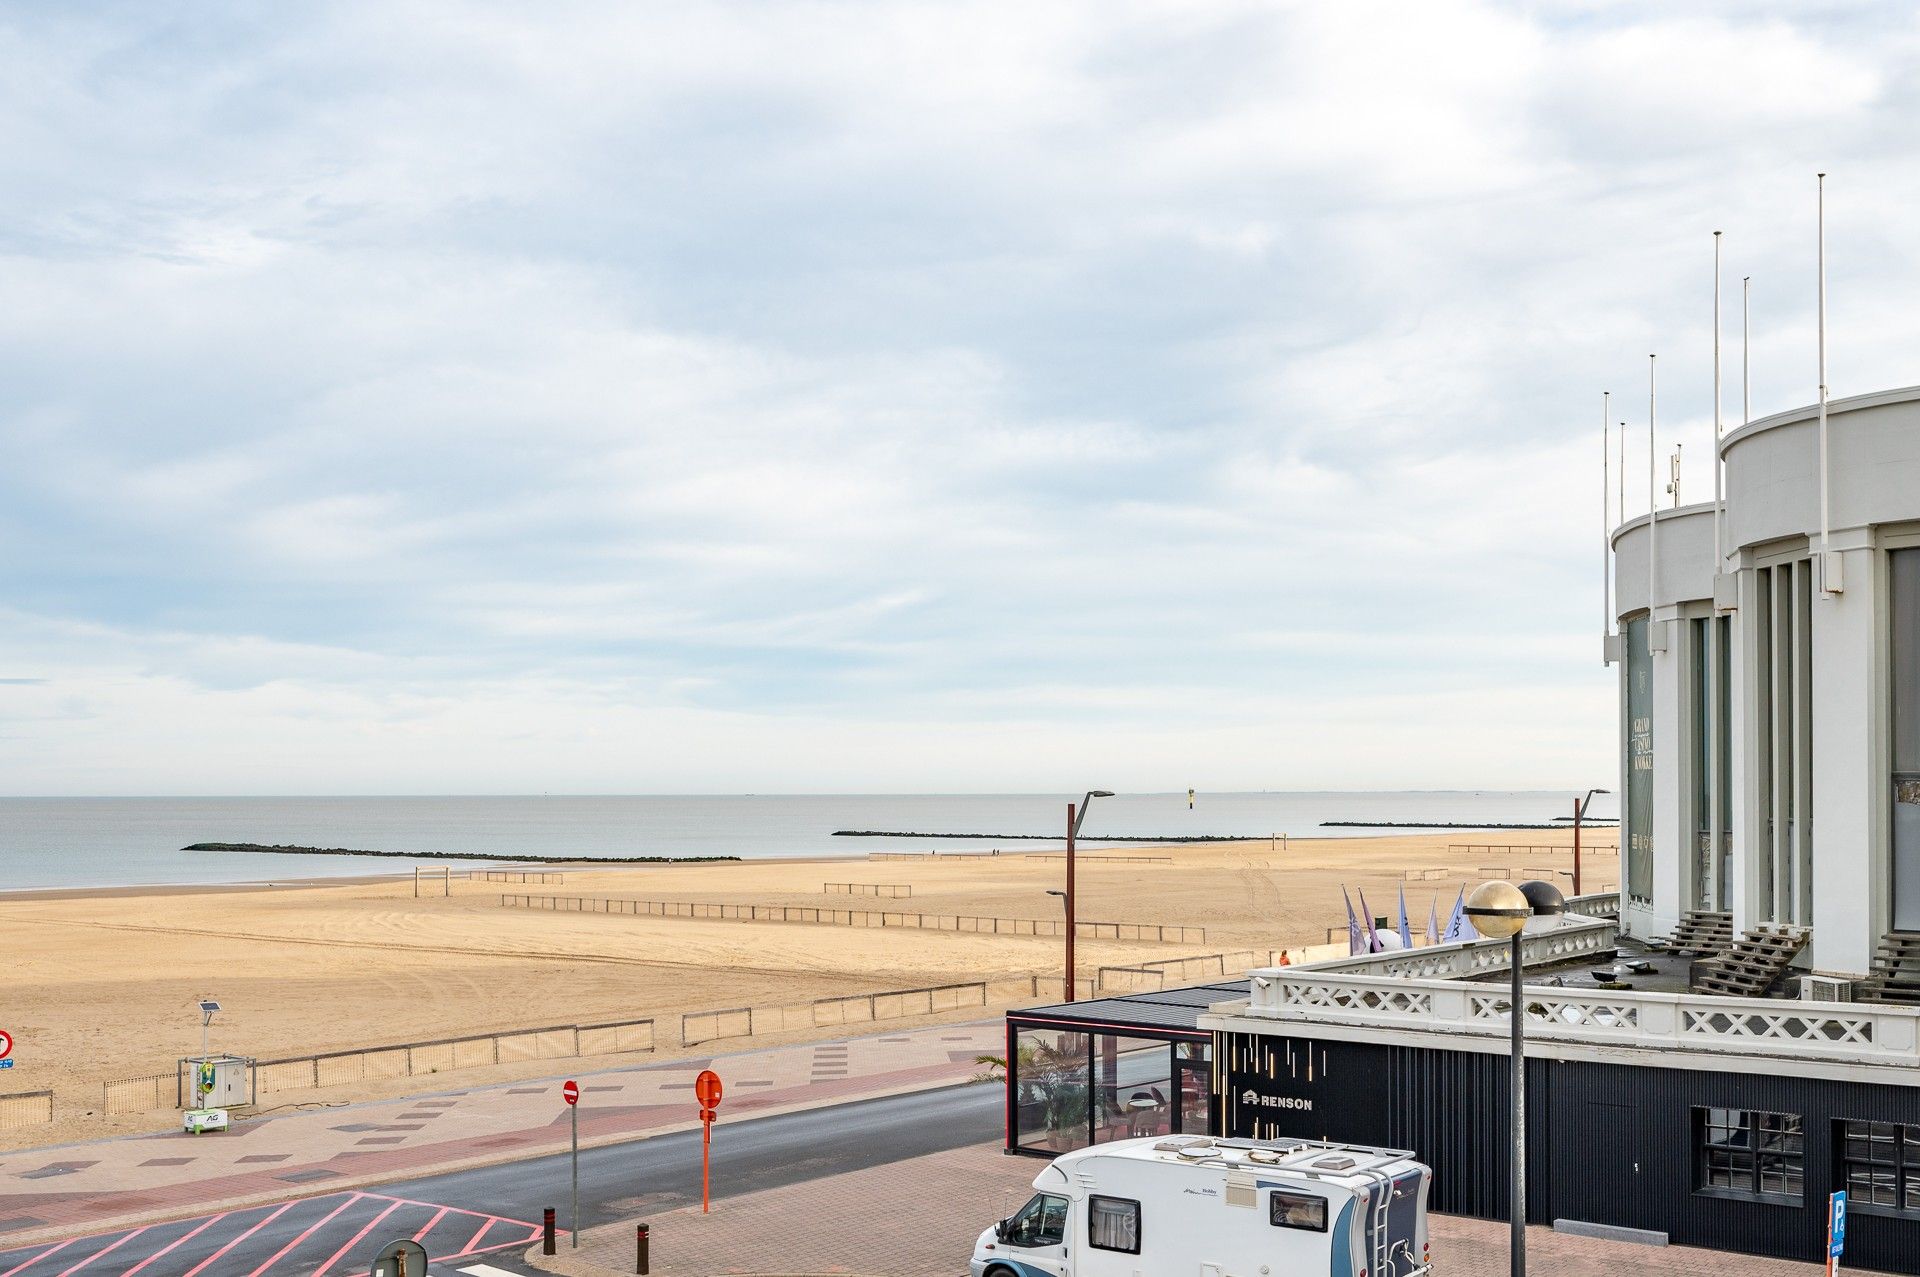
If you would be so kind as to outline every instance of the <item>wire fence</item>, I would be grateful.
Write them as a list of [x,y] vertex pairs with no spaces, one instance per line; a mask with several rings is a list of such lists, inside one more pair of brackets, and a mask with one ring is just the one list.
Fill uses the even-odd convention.
[[53,1093],[49,1090],[0,1094],[0,1129],[12,1129],[49,1123],[53,1120]]
[[102,1107],[105,1113],[114,1114],[142,1112],[181,1106],[180,1079],[177,1071],[107,1081],[103,1085]]
[[555,871],[506,870],[472,871],[468,876],[485,882],[516,883],[563,884],[565,880],[565,873]]
[[964,852],[868,852],[867,859],[871,862],[904,862],[937,860],[941,861],[956,860],[983,861],[999,858],[1004,854],[997,849],[986,851]]
[[[875,928],[888,927],[1021,936],[1060,937],[1065,935],[1065,920],[915,913],[902,911],[838,909],[824,907],[651,900],[623,898],[502,894],[501,907],[570,912],[828,925]],[[1206,928],[1171,924],[1104,922],[1080,920],[1075,923],[1075,938],[1178,944],[1206,942]]]
[[[1074,859],[1079,863],[1139,863],[1172,865],[1175,859],[1170,856],[1134,856],[1076,852]],[[1062,861],[1066,859],[1064,853],[1042,853],[1027,855],[1025,859],[1035,861]]]
[[910,884],[889,883],[842,883],[831,882],[824,883],[822,889],[825,894],[840,894],[882,896],[892,898],[906,898],[912,896],[912,888]]

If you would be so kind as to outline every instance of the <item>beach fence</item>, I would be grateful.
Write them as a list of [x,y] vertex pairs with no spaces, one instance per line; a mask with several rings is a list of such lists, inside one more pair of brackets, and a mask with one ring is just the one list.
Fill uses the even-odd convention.
[[831,894],[864,895],[893,898],[907,898],[912,896],[911,884],[897,883],[840,883],[830,882],[823,884],[823,893]]
[[[1506,855],[1544,855],[1571,854],[1572,848],[1570,843],[1555,844],[1449,844],[1448,851],[1466,857],[1481,854],[1497,856]],[[1601,854],[1617,851],[1617,838],[1611,842],[1583,841],[1583,850]]]
[[1154,991],[1237,975],[1248,970],[1275,965],[1281,950],[1271,949],[1233,951],[1120,965],[1097,967],[1095,981],[1096,995]]
[[0,1130],[8,1130],[49,1123],[53,1120],[53,1093],[49,1090],[31,1091],[0,1094]]
[[1442,868],[1427,868],[1425,869],[1410,869],[1403,872],[1403,881],[1435,881],[1445,879],[1449,874],[1449,870]]
[[470,872],[468,878],[493,883],[509,883],[555,885],[565,883],[565,873],[556,871],[518,870],[486,870]]
[[[566,912],[827,925],[874,928],[906,928],[968,933],[1049,937],[1064,937],[1065,920],[936,914],[883,910],[836,909],[823,907],[653,900],[622,898],[502,894],[501,907]],[[1206,928],[1173,924],[1107,922],[1079,920],[1075,925],[1076,938],[1174,944],[1206,943]]]
[[871,862],[946,861],[952,860],[985,861],[1000,858],[1003,854],[998,848],[986,851],[970,852],[868,852],[867,859]]
[[[985,980],[816,999],[808,1002],[688,1012],[681,1016],[681,1045],[686,1046],[774,1033],[864,1024],[988,1007],[993,999],[995,982]],[[1033,996],[1034,977],[1022,977],[1010,982],[1021,996]]]
[[646,1018],[581,1025],[558,1025],[256,1061],[254,1069],[257,1094],[423,1075],[488,1065],[654,1051],[654,1020]]
[[[487,1065],[654,1051],[654,1020],[645,1018],[609,1022],[504,1030],[495,1033],[376,1046],[250,1062],[254,1098],[273,1093],[432,1074]],[[103,1084],[103,1110],[108,1113],[131,1113],[183,1107],[191,1088],[184,1060],[176,1071],[109,1081]]]
[[[1119,855],[1096,853],[1081,853],[1076,851],[1074,859],[1078,863],[1115,863],[1171,865],[1176,862],[1172,856]],[[1027,855],[1023,859],[1034,861],[1065,861],[1065,853],[1039,853]]]

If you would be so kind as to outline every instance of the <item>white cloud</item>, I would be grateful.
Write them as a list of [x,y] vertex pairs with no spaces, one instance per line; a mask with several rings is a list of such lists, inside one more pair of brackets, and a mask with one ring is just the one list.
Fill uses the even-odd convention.
[[2,20],[0,199],[1,407],[0,674],[43,681],[0,685],[0,760],[23,791],[1060,787],[1090,768],[1150,789],[1209,768],[1208,787],[1572,785],[1612,766],[1612,702],[1596,650],[1594,419],[1603,387],[1638,429],[1646,352],[1662,352],[1665,446],[1687,439],[1692,491],[1706,491],[1708,232],[1727,230],[1730,317],[1742,273],[1756,276],[1756,410],[1808,397],[1812,166],[1833,167],[1835,384],[1852,390],[1915,380],[1899,312],[1917,265],[1899,234],[1920,179],[1907,134],[1917,27],[1905,11],[1412,4],[1117,3],[508,6],[427,0],[298,11],[40,12]]

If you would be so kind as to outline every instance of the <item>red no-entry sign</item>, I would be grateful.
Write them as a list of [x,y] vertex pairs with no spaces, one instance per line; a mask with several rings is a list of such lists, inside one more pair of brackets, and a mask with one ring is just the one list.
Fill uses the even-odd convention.
[[563,1083],[561,1091],[564,1100],[570,1106],[577,1105],[580,1094],[579,1084],[573,1080],[568,1080]]
[[704,1070],[698,1075],[695,1085],[696,1096],[702,1108],[708,1110],[717,1109],[722,1099],[723,1089],[721,1080],[717,1074],[710,1070]]
[[10,1054],[14,1044],[12,1036],[4,1030],[0,1030],[0,1059],[6,1059]]
[[700,1105],[700,1119],[703,1125],[702,1194],[703,1213],[710,1209],[710,1153],[712,1129],[723,1094],[721,1079],[712,1070],[703,1070],[696,1079],[695,1086],[696,1097]]

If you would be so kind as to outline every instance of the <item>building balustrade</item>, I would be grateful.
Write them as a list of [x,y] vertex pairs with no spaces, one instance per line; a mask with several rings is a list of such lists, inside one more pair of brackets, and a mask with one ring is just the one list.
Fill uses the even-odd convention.
[[[1528,987],[1525,1002],[1528,1038],[1543,1042],[1569,1042],[1782,1059],[1812,1059],[1920,1067],[1920,1009],[1861,1004],[1789,1002],[1630,991]],[[1211,1017],[1297,1022],[1305,1026],[1351,1025],[1446,1037],[1481,1036],[1505,1046],[1511,998],[1499,987],[1454,979],[1401,976],[1388,971],[1350,972],[1323,966],[1287,967],[1251,972],[1249,1001],[1214,1004]],[[1421,951],[1439,956],[1439,949],[1471,949],[1466,944]],[[1472,964],[1476,955],[1462,953],[1458,960]]]

